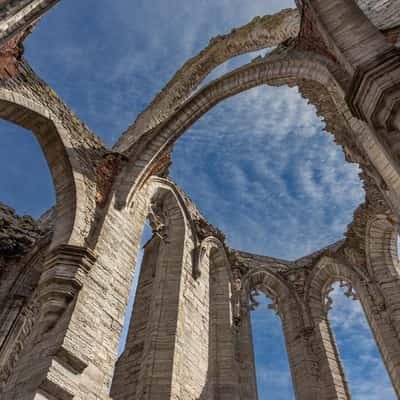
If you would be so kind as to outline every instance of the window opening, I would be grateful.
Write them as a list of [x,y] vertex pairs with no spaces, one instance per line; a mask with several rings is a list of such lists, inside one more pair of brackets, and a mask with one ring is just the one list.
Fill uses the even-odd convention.
[[283,330],[280,318],[273,310],[273,302],[268,298],[261,294],[256,299],[259,305],[251,314],[252,329],[255,358],[258,395],[260,400],[295,400],[294,392],[288,359]]
[[339,351],[353,400],[395,400],[397,398],[388,375],[360,302],[352,289],[344,283],[337,282],[332,285],[333,290],[330,294],[331,308],[329,312],[329,319]]
[[2,172],[0,178],[0,202],[15,209],[16,213],[20,215],[29,215],[36,219],[54,206],[56,201],[54,187],[51,175],[46,160],[38,142],[33,133],[21,127],[0,119],[0,135],[2,144],[0,147],[0,167]]

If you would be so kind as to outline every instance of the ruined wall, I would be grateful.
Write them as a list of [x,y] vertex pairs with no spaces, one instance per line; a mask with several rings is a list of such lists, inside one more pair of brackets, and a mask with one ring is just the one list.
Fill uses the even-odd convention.
[[[21,274],[22,269],[30,269],[25,264],[29,263],[38,251],[43,251],[48,245],[50,241],[53,227],[51,223],[55,220],[51,216],[45,220],[41,221],[36,221],[29,216],[18,216],[13,209],[4,204],[0,203],[0,306],[0,310],[4,309],[4,302],[8,301],[9,294]],[[30,283],[28,278],[26,284],[31,288],[30,292],[34,290],[36,280]],[[22,280],[26,279],[22,277]]]
[[[0,13],[0,45],[7,44],[0,49],[0,117],[34,131],[47,159],[58,197],[51,228],[14,215],[10,209],[0,206],[0,341],[0,396],[5,399],[32,400],[109,400],[115,398],[208,400],[257,399],[250,319],[253,291],[259,289],[271,297],[282,321],[297,400],[350,399],[344,372],[327,317],[328,290],[333,281],[344,279],[358,293],[397,392],[400,396],[399,267],[395,251],[400,208],[400,184],[398,144],[398,52],[379,30],[396,28],[398,1],[357,2],[363,11],[347,0],[305,0],[299,3],[300,10],[284,10],[274,16],[264,16],[213,40],[201,53],[186,63],[116,144],[112,153],[33,71],[22,58],[22,40],[36,18],[56,1],[45,0],[27,2],[6,1]],[[302,94],[315,104],[338,143],[342,145],[347,160],[361,165],[367,200],[356,211],[343,241],[291,263],[281,260],[232,251],[225,246],[223,234],[207,223],[192,201],[171,181],[154,175],[167,176],[172,146],[187,128],[222,99],[261,84],[298,86]],[[113,370],[144,221],[149,217],[155,235],[146,250],[126,348],[117,364],[113,383]],[[284,41],[275,51],[212,82],[189,99],[191,94],[212,69],[235,55],[276,45]]]
[[[181,190],[172,191],[162,187],[152,195],[150,221],[154,230],[154,236],[145,247],[134,308],[125,350],[117,362],[111,392],[114,399],[143,398],[160,398],[167,395],[175,399],[226,399],[239,398],[237,373],[232,326],[233,318],[230,303],[230,288],[229,267],[223,247],[218,251],[211,249],[216,245],[208,239],[197,248],[199,231],[194,229],[201,215],[187,197],[181,197]],[[171,182],[165,181],[172,189]]]
[[32,300],[32,295],[37,285],[43,270],[43,261],[51,239],[54,217],[50,211],[46,217],[41,220],[37,221],[28,216],[18,216],[13,209],[0,203],[0,388],[8,377],[16,361],[10,351],[18,342],[18,333],[25,324],[27,317],[26,310]]
[[29,216],[24,216],[20,217],[16,215],[15,210],[9,207],[4,204],[0,203],[0,257],[17,257],[26,254],[38,239],[43,236],[45,232],[41,229],[40,224],[36,222]]

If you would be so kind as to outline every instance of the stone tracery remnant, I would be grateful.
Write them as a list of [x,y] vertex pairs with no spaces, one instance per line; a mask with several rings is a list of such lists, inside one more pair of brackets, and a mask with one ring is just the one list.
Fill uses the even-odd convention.
[[[392,2],[363,0],[298,0],[298,10],[284,10],[273,16],[256,17],[249,24],[211,40],[205,49],[187,62],[111,149],[92,133],[35,73],[23,58],[23,39],[42,14],[58,1],[44,0],[4,0],[0,6],[0,117],[25,127],[35,134],[48,162],[57,195],[57,205],[42,222],[18,217],[8,208],[0,204],[0,398],[7,400],[122,399],[151,400],[257,400],[257,393],[249,312],[257,303],[255,296],[262,292],[271,298],[282,322],[297,400],[349,400],[351,396],[327,316],[331,302],[329,292],[333,281],[347,286],[346,294],[361,302],[396,392],[400,397],[400,267],[396,247],[400,217],[400,69],[398,0]],[[186,129],[221,100],[261,84],[298,86],[301,95],[313,103],[335,141],[342,147],[347,161],[359,164],[366,195],[364,203],[357,208],[342,240],[294,262],[229,249],[222,231],[208,223],[190,198],[167,176],[174,144]],[[117,361],[116,355],[142,231],[147,217],[154,232],[145,249],[126,349]],[[192,94],[215,67],[237,55],[275,46],[275,50],[221,77]]]
[[153,231],[153,233],[160,237],[162,240],[166,240],[168,237],[168,232],[167,219],[165,214],[162,210],[159,204],[158,205],[155,201],[151,201],[150,203],[148,216],[150,225]]

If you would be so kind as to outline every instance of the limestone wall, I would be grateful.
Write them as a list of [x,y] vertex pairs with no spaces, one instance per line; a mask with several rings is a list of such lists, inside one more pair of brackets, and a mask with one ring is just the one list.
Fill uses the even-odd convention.
[[383,30],[392,28],[400,25],[400,16],[399,12],[400,6],[400,0],[356,0],[357,4],[368,17],[378,28]]

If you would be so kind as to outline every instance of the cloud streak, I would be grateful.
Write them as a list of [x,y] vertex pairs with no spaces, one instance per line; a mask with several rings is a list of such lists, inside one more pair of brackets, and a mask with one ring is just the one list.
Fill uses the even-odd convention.
[[342,237],[357,205],[363,201],[364,195],[358,175],[358,168],[345,162],[341,148],[334,143],[331,135],[323,132],[323,123],[316,117],[315,109],[302,98],[296,89],[268,87],[263,86],[253,89],[220,103],[192,127],[176,144],[173,155],[172,175],[177,181],[197,202],[200,208],[209,219],[227,233],[229,245],[248,251],[289,259],[295,259],[334,242]]

